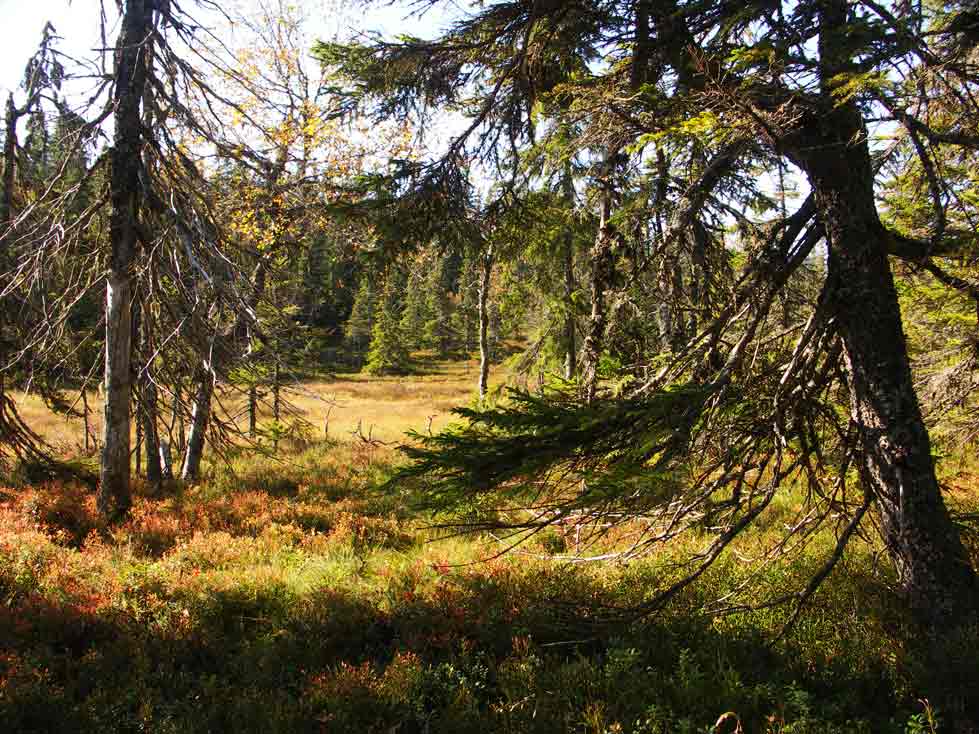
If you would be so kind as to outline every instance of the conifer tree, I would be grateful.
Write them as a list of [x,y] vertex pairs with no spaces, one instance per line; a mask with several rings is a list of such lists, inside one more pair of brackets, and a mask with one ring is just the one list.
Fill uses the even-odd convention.
[[344,339],[346,347],[352,356],[356,364],[363,361],[371,342],[378,300],[372,275],[368,272],[363,272],[361,277],[350,315],[344,327]]
[[421,350],[431,348],[435,343],[426,327],[431,317],[431,308],[430,273],[433,265],[430,253],[423,251],[414,259],[407,279],[400,324],[406,347],[413,350]]
[[422,326],[426,344],[435,351],[436,355],[442,359],[449,358],[456,351],[459,339],[453,324],[454,305],[450,289],[449,258],[443,254],[436,258],[426,276],[424,288],[426,317]]
[[364,370],[370,374],[381,375],[403,374],[409,368],[410,358],[406,344],[406,338],[401,326],[401,307],[403,296],[402,290],[404,278],[396,271],[388,274],[376,304],[370,343]]

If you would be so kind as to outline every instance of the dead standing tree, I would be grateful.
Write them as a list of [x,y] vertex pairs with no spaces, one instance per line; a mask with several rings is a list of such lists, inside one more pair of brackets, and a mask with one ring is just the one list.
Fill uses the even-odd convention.
[[110,157],[110,258],[106,284],[105,321],[105,402],[98,507],[106,517],[125,515],[131,503],[130,474],[130,441],[133,271],[136,263],[141,205],[140,165],[143,131],[141,108],[147,82],[148,43],[151,29],[151,11],[144,0],[126,0],[116,52],[115,77],[113,94],[114,114],[114,139]]
[[[111,80],[106,101],[65,145],[77,150],[112,117],[112,146],[81,174],[83,184],[105,183],[93,196],[78,183],[67,183],[63,165],[16,218],[16,239],[4,239],[8,257],[2,294],[36,306],[25,314],[23,334],[11,359],[32,370],[58,355],[66,322],[98,281],[100,264],[105,264],[105,424],[98,506],[109,519],[125,514],[131,502],[131,433],[135,381],[140,430],[147,450],[147,470],[151,483],[158,487],[169,457],[161,457],[158,443],[159,391],[174,397],[173,418],[188,411],[181,400],[188,377],[185,368],[209,353],[226,314],[254,313],[249,278],[232,252],[234,244],[224,237],[211,206],[209,172],[189,140],[206,141],[224,154],[260,168],[261,160],[246,149],[228,144],[221,135],[222,121],[207,117],[219,97],[208,84],[205,74],[186,62],[176,49],[189,54],[199,27],[176,4],[130,0],[120,5],[121,27],[111,66],[101,77]],[[70,277],[55,300],[47,298],[49,273],[64,270]],[[108,246],[91,249],[103,234],[105,217],[108,221]],[[7,439],[7,446],[19,447],[24,441]],[[217,10],[208,0],[200,0],[198,4]]]
[[[19,286],[18,253],[23,237],[29,237],[33,226],[30,215],[33,205],[24,207],[28,187],[33,184],[36,194],[50,195],[52,187],[46,182],[38,189],[39,182],[28,182],[23,175],[22,158],[25,154],[18,143],[18,126],[23,117],[36,118],[44,129],[45,104],[52,105],[64,115],[64,110],[59,95],[65,76],[64,57],[56,48],[58,37],[50,21],[44,27],[38,49],[28,61],[22,83],[24,99],[19,105],[12,90],[8,96],[5,108],[2,188],[0,192],[0,312],[0,459],[12,454],[20,459],[51,466],[55,464],[49,446],[23,422],[12,399],[7,394],[9,369],[19,361],[25,329],[11,314],[25,311],[29,307]],[[64,161],[69,159],[73,150],[90,133],[90,126],[82,125],[75,130],[71,140],[61,141],[66,149]],[[21,206],[29,211],[18,211],[18,191]],[[62,161],[59,177],[64,174],[65,166]]]

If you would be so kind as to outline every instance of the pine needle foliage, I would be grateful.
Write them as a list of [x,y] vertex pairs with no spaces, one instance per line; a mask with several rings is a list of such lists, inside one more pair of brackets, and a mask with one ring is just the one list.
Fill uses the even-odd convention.
[[[542,396],[511,389],[507,404],[483,410],[460,408],[454,411],[466,423],[433,436],[410,434],[417,443],[400,449],[412,460],[393,480],[416,485],[429,508],[458,514],[458,524],[486,528],[535,530],[579,512],[610,517],[641,515],[676,498],[682,490],[690,441],[713,386],[687,382],[643,397],[585,403],[572,393],[557,392]],[[518,515],[502,517],[499,512],[518,510]]]

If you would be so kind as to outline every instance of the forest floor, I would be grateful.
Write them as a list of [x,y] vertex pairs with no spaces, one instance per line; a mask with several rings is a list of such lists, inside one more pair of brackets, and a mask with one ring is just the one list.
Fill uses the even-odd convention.
[[[439,531],[406,488],[385,485],[401,459],[393,443],[407,430],[438,430],[450,422],[449,408],[472,401],[475,366],[459,362],[406,378],[344,377],[307,384],[291,399],[313,427],[302,441],[283,442],[278,458],[242,454],[208,466],[204,481],[159,499],[139,494],[130,520],[111,528],[100,524],[89,489],[60,481],[0,488],[0,721],[8,732],[577,732],[593,734],[679,732],[939,732],[931,717],[968,696],[979,672],[974,637],[921,645],[889,590],[889,567],[872,543],[857,543],[815,597],[796,626],[780,636],[792,606],[714,616],[704,611],[709,602],[747,583],[762,598],[773,590],[802,588],[835,541],[832,529],[818,535],[800,552],[751,576],[752,563],[775,544],[802,501],[801,490],[786,489],[766,524],[753,528],[735,549],[659,615],[609,623],[607,611],[637,606],[677,570],[676,560],[707,543],[695,535],[644,560],[626,564],[557,562],[548,553],[574,551],[575,535],[558,530],[538,535],[515,553],[499,555],[504,546],[490,536],[450,536]],[[66,451],[79,449],[84,431],[25,399],[21,404],[29,422]],[[979,510],[979,483],[956,466],[951,501],[962,513]]]

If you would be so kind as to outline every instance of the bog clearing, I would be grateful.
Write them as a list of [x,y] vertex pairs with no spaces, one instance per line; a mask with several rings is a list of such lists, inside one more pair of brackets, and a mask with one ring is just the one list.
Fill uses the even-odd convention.
[[[472,401],[473,364],[452,362],[413,377],[342,379],[309,383],[291,399],[315,428],[303,441],[283,441],[278,456],[213,457],[201,482],[158,500],[138,493],[130,519],[109,527],[100,520],[89,488],[61,480],[4,489],[0,509],[0,718],[8,732],[590,732],[937,732],[942,711],[934,700],[949,700],[977,674],[974,641],[945,642],[940,649],[916,647],[906,614],[888,591],[890,571],[873,542],[857,541],[790,630],[779,634],[795,610],[791,604],[746,613],[716,602],[747,582],[764,594],[774,588],[803,588],[837,538],[829,527],[793,553],[759,570],[755,562],[779,544],[803,500],[802,489],[782,492],[769,522],[752,526],[721,560],[657,614],[636,617],[628,613],[682,571],[676,564],[710,539],[693,533],[629,563],[573,561],[575,554],[597,555],[627,542],[627,528],[586,549],[576,547],[576,528],[568,523],[537,534],[506,555],[507,539],[487,533],[461,534],[437,528],[446,518],[421,510],[411,489],[387,482],[403,459],[394,446],[406,429],[438,431],[449,423],[449,407]],[[83,436],[78,423],[40,415],[38,406],[22,398],[22,410],[54,443],[77,449]],[[979,492],[958,465],[949,499],[960,512],[979,511]]]

